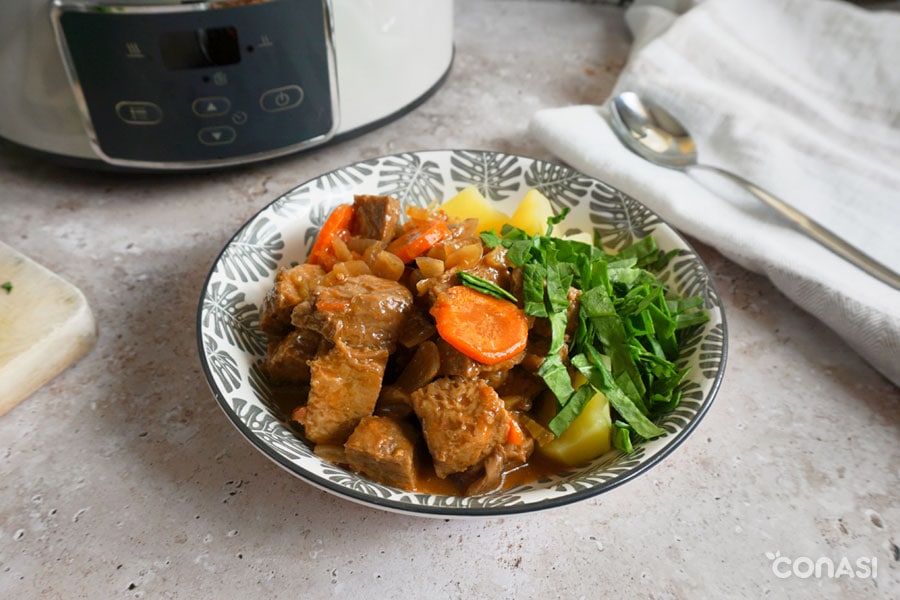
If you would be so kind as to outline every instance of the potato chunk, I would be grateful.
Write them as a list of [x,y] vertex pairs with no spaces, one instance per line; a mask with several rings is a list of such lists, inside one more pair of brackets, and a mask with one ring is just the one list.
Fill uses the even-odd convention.
[[503,225],[509,221],[510,216],[494,207],[491,202],[486,199],[476,187],[471,186],[464,189],[439,207],[449,216],[459,220],[471,218],[478,218],[478,232],[493,230],[500,231]]
[[538,189],[531,189],[522,200],[509,220],[509,224],[525,231],[530,235],[539,234],[543,235],[546,231],[547,219],[554,215],[551,203]]
[[568,466],[580,466],[610,450],[612,446],[612,426],[609,402],[605,395],[598,392],[587,404],[581,413],[559,437],[540,447],[540,452],[546,456]]

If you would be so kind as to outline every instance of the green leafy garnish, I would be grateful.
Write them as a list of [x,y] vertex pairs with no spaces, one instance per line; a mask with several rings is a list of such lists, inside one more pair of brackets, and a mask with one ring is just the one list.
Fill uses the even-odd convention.
[[[655,438],[666,432],[654,423],[659,416],[674,409],[681,399],[680,385],[687,371],[676,366],[679,350],[679,331],[705,323],[709,318],[699,297],[675,298],[656,276],[679,251],[662,252],[650,235],[622,249],[614,255],[585,242],[551,237],[553,226],[563,220],[566,210],[548,220],[547,234],[530,236],[523,230],[505,224],[499,235],[493,231],[482,234],[482,241],[491,248],[501,245],[506,248],[508,262],[522,270],[522,302],[526,314],[548,320],[550,328],[549,350],[537,372],[557,399],[557,410],[547,427],[558,437],[574,421],[597,392],[604,393],[618,418],[613,423],[613,445],[624,452],[631,452],[637,440]],[[576,389],[572,386],[571,367],[581,373],[587,381]],[[577,328],[569,323],[571,307],[577,296]]]
[[0,283],[0,288],[1,288],[6,291],[7,294],[10,294],[12,292],[13,286],[11,282],[7,281],[1,284]]
[[516,303],[517,299],[513,294],[491,282],[475,275],[462,271],[457,273],[458,279],[462,284],[485,294],[501,299],[507,300]]

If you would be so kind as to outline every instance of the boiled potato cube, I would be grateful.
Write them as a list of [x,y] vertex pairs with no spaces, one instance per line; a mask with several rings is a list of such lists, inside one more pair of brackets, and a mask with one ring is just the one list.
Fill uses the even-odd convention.
[[539,234],[543,235],[546,231],[547,225],[547,219],[554,215],[551,203],[541,192],[536,189],[531,189],[524,197],[508,222],[512,225],[525,231],[530,235]]
[[[579,466],[609,451],[612,446],[612,423],[609,402],[605,395],[597,392],[587,404],[581,413],[561,435],[552,441],[539,447],[540,452],[552,459],[568,466]],[[545,424],[553,415],[553,405],[555,401],[551,398],[540,416],[546,417]],[[580,385],[579,378],[583,381],[579,373],[575,378],[575,386]]]
[[476,187],[471,186],[464,189],[439,207],[449,216],[461,220],[469,218],[477,218],[479,222],[478,232],[493,230],[499,232],[504,224],[508,222],[510,217],[505,213],[495,208],[480,192]]

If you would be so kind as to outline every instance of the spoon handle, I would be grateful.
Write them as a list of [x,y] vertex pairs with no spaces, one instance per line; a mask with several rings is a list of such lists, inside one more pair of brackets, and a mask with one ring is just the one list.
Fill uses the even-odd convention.
[[871,275],[896,289],[900,289],[900,275],[885,265],[860,250],[804,214],[771,194],[740,176],[713,166],[703,165],[696,165],[702,168],[713,171],[728,178],[742,186],[752,193],[759,199],[792,223],[805,233],[832,251]]

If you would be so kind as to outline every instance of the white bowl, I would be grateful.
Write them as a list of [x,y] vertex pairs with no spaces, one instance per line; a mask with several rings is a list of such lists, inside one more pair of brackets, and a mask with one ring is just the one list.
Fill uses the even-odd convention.
[[[727,332],[721,300],[707,269],[686,241],[647,207],[609,185],[563,166],[526,157],[487,151],[445,150],[397,154],[358,162],[307,181],[272,202],[240,228],[218,256],[204,284],[198,310],[197,333],[202,365],[212,393],[232,423],[261,452],[291,473],[320,488],[350,500],[381,509],[434,517],[499,516],[545,509],[573,503],[608,491],[652,468],[686,440],[710,406],[723,376],[727,351]],[[666,434],[636,446],[630,455],[612,451],[586,465],[506,490],[479,496],[446,496],[410,492],[380,484],[318,458],[278,407],[261,366],[266,353],[266,338],[259,327],[259,308],[279,266],[303,262],[322,222],[336,205],[352,201],[354,193],[392,195],[409,205],[426,206],[436,199],[445,201],[469,185],[475,185],[502,210],[510,213],[529,189],[537,188],[550,199],[556,210],[570,208],[565,224],[600,233],[605,247],[614,250],[652,233],[662,250],[681,250],[659,277],[678,294],[703,296],[711,320],[687,333],[678,364],[690,367],[680,405],[657,422]]]

